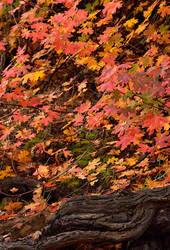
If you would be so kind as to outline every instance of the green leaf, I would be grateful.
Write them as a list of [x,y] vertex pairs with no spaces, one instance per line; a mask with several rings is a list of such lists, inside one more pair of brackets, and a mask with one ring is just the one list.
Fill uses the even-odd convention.
[[139,70],[139,68],[138,64],[135,64],[129,71],[130,73],[134,73],[135,71]]

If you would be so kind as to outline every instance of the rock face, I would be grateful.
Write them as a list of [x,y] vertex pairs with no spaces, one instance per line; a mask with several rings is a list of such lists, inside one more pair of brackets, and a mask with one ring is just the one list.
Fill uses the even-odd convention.
[[79,196],[66,201],[53,217],[48,222],[48,226],[42,230],[42,235],[37,241],[30,237],[20,239],[13,242],[0,242],[0,249],[41,249],[45,250],[60,249],[67,249],[68,246],[77,246],[81,244],[93,244],[93,249],[97,246],[103,247],[103,249],[110,249],[106,247],[111,244],[114,250],[114,244],[122,243],[119,245],[119,249],[168,249],[170,242],[170,186],[159,188],[149,190],[142,190],[136,193],[124,190],[120,190],[114,193],[108,195],[90,196]]

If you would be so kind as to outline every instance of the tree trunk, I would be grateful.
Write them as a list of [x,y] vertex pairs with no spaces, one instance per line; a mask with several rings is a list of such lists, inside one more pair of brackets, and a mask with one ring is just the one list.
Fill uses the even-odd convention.
[[170,243],[170,186],[159,188],[149,190],[143,190],[136,192],[136,193],[124,190],[120,190],[108,195],[80,196],[73,198],[65,202],[61,207],[52,217],[47,227],[42,230],[42,235],[37,241],[28,236],[21,239],[16,239],[16,242],[0,242],[0,250],[8,249],[26,250],[39,249],[43,250],[66,249],[83,249],[82,244],[86,245],[86,249],[94,249],[98,247],[105,249],[133,249],[138,250],[157,249],[169,249]]

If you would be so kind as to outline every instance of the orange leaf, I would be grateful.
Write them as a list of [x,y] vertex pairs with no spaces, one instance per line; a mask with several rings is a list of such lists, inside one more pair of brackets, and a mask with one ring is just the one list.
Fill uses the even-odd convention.
[[21,209],[23,205],[23,203],[21,202],[8,202],[10,203],[6,206],[6,210],[10,213],[16,212],[20,210],[21,210]]
[[3,214],[5,215],[0,216],[0,220],[4,220],[8,218],[9,217],[8,213]]

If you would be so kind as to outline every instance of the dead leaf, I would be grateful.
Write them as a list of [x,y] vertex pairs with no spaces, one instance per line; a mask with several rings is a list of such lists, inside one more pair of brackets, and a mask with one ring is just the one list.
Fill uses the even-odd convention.
[[39,238],[42,234],[42,232],[40,231],[36,231],[35,233],[31,234],[32,238],[35,240],[39,239]]

